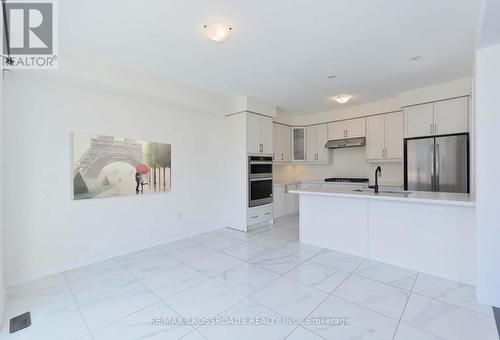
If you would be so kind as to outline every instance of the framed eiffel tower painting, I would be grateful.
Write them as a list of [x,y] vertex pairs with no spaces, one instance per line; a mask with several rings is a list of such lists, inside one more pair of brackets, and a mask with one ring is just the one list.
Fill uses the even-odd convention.
[[102,135],[93,135],[73,132],[73,191],[75,200],[120,196],[139,195],[171,191],[171,144],[143,141],[134,139]]

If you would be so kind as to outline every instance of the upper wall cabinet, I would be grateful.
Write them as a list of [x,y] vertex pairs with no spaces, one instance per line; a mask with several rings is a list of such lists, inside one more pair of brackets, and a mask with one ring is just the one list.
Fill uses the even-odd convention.
[[453,99],[408,107],[404,109],[404,124],[405,138],[460,133],[464,133],[469,131],[469,97],[462,97]]
[[329,158],[329,150],[324,147],[328,140],[327,125],[325,124],[321,124],[307,127],[306,134],[307,139],[306,146],[306,161],[313,163],[324,163],[328,162]]
[[366,145],[366,156],[368,161],[399,161],[403,156],[403,114],[400,112],[373,116],[366,119],[366,126],[367,136]]
[[345,138],[346,134],[346,128],[345,121],[339,121],[337,122],[333,122],[328,124],[328,139],[331,140],[336,140]]
[[261,153],[266,154],[273,154],[273,125],[272,118],[265,116],[255,114],[251,113],[247,113],[246,121],[247,121],[246,127],[247,151],[248,153],[257,154]]
[[333,122],[328,124],[328,140],[336,140],[340,139],[349,138],[364,137],[366,134],[366,122],[365,118],[358,118],[349,120]]
[[469,132],[469,97],[464,97],[455,99],[437,102],[434,105],[435,134],[439,135]]
[[273,123],[273,140],[274,138],[273,146],[274,150],[273,154],[275,162],[291,162],[291,127],[281,124],[277,123]]

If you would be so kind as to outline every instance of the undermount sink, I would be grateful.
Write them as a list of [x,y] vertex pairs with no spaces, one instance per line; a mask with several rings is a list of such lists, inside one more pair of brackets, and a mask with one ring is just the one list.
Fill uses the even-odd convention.
[[358,192],[373,192],[373,189],[370,189],[367,188],[363,189],[355,189],[351,191]]

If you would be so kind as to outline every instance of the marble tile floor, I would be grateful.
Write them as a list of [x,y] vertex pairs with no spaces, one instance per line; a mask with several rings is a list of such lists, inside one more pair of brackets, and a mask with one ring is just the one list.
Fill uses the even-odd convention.
[[[492,308],[477,302],[474,296],[474,287],[406,269],[334,251],[298,243],[298,218],[290,218],[268,227],[264,227],[245,233],[229,229],[223,229],[122,256],[8,288],[0,339],[84,340],[167,339],[263,339],[312,340],[316,339],[459,340],[499,340]],[[32,326],[13,334],[8,334],[8,319],[29,310],[32,316]]]

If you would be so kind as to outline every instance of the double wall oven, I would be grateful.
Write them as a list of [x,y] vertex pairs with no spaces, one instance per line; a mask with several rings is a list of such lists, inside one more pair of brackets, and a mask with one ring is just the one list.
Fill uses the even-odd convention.
[[273,166],[272,157],[262,156],[248,156],[248,207],[254,207],[269,204],[273,202]]

